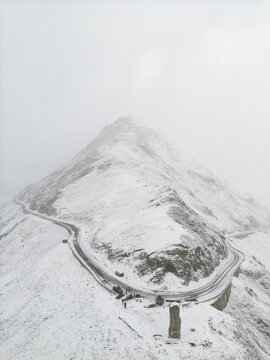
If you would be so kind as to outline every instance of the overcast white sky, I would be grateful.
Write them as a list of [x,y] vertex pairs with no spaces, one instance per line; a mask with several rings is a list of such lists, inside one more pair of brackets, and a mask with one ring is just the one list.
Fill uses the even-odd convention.
[[184,150],[206,165],[209,169],[226,178],[238,189],[251,194],[270,208],[270,1],[245,0],[124,1],[70,1],[25,1],[1,0],[1,126],[1,197],[5,197],[46,175],[64,163],[89,143],[105,125],[124,115],[131,115],[149,126],[160,128]]

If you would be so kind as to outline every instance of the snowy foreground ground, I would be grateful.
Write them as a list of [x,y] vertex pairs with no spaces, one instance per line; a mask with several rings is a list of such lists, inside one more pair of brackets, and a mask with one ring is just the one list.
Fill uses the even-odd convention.
[[[260,233],[251,235],[244,239],[234,239],[233,244],[246,254],[246,261],[242,264],[239,278],[234,278],[230,300],[225,312],[221,312],[206,304],[195,305],[181,309],[182,325],[182,339],[176,343],[166,344],[169,321],[169,307],[147,309],[148,302],[129,302],[126,311],[112,294],[101,288],[73,256],[68,245],[62,243],[62,239],[68,236],[64,229],[46,221],[22,214],[15,205],[9,205],[2,209],[0,237],[1,269],[0,285],[1,289],[0,332],[0,360],[23,359],[94,359],[266,359],[270,359],[270,266],[269,262],[270,246],[269,234]],[[161,340],[155,340],[154,334],[162,334]]]

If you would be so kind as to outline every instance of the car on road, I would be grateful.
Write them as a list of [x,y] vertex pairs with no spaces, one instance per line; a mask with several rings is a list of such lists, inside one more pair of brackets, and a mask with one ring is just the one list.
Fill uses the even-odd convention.
[[124,275],[124,273],[117,271],[116,270],[115,274],[120,277],[123,277]]
[[123,295],[123,291],[119,285],[117,286],[115,286],[113,287],[113,291],[120,295]]
[[162,306],[164,303],[164,299],[161,295],[157,295],[157,296],[155,300],[156,304],[160,306]]

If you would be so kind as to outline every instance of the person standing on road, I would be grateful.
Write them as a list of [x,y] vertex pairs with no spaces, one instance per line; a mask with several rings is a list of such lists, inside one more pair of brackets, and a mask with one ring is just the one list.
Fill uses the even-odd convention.
[[124,305],[125,310],[127,308],[127,304],[125,300]]

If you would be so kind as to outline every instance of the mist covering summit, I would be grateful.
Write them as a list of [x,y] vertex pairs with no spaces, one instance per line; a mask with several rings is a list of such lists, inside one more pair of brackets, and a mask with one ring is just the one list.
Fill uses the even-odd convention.
[[211,275],[220,264],[227,259],[228,252],[224,237],[226,233],[266,227],[270,220],[269,212],[252,199],[237,193],[224,181],[214,175],[192,158],[181,153],[174,149],[154,131],[139,124],[130,118],[121,118],[112,124],[104,128],[101,134],[70,162],[39,182],[26,188],[18,197],[32,210],[76,224],[83,230],[83,238],[84,248],[91,253],[109,269],[117,269],[125,273],[126,277],[140,283],[149,284],[167,289],[188,286],[191,281],[198,281]]

